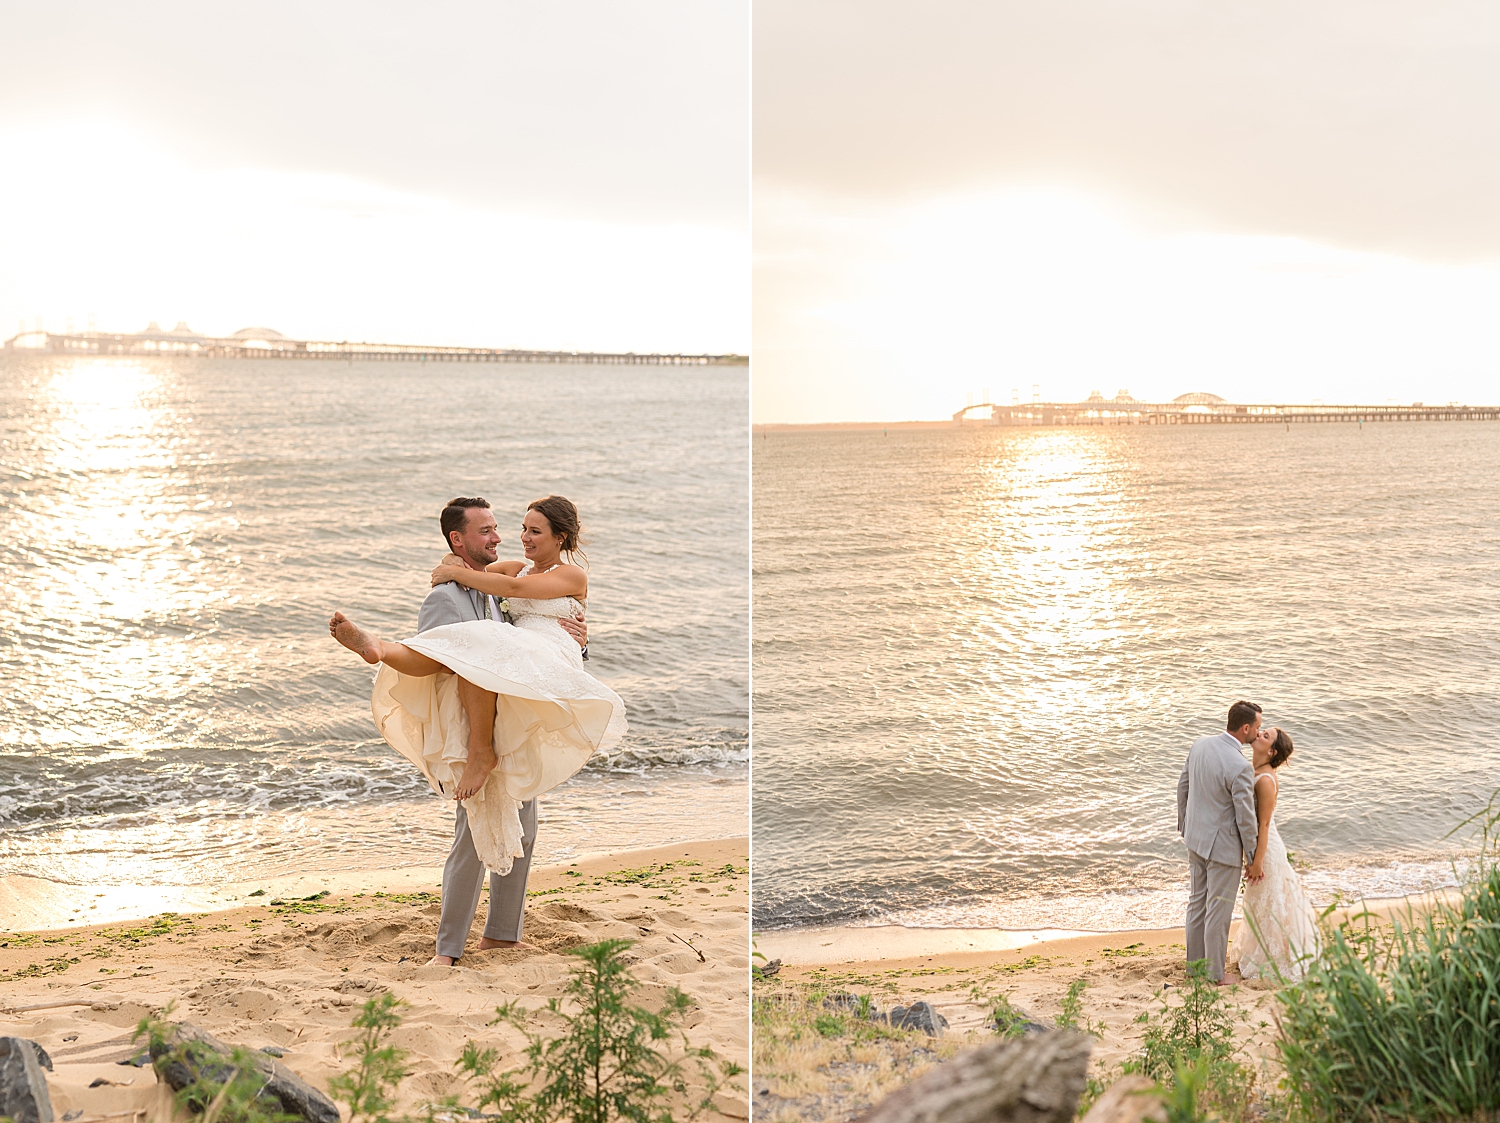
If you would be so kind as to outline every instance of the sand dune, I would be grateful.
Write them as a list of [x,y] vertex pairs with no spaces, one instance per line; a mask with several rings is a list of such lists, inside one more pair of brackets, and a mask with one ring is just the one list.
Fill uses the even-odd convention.
[[[533,871],[524,948],[468,953],[457,968],[429,967],[438,913],[437,871],[393,871],[384,881],[372,874],[326,876],[310,900],[267,892],[253,903],[219,912],[162,915],[143,921],[0,936],[0,1000],[8,1009],[66,1002],[81,1004],[0,1014],[0,1033],[37,1039],[55,1059],[50,1089],[57,1114],[82,1109],[86,1115],[143,1106],[166,1119],[152,1070],[117,1064],[139,1052],[129,1033],[145,1013],[176,1003],[175,1017],[192,1021],[228,1043],[284,1049],[284,1063],[320,1089],[348,1064],[349,1021],[366,999],[387,990],[409,1004],[394,1042],[411,1054],[400,1107],[410,1110],[463,1087],[453,1065],[468,1038],[501,1047],[503,1065],[519,1064],[522,1040],[510,1029],[487,1027],[498,1004],[514,999],[534,1010],[562,991],[570,969],[566,949],[614,936],[633,940],[632,956],[646,1006],[678,985],[697,1002],[687,1019],[689,1039],[743,1066],[748,1064],[748,937],[746,840],[741,838],[634,851]],[[739,1091],[715,1102],[730,1119],[747,1116],[742,1076]]]

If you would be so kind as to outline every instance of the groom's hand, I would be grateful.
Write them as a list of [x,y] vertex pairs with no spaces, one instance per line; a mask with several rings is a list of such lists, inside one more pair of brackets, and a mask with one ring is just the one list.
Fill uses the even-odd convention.
[[559,624],[582,648],[586,648],[588,644],[588,631],[585,617],[581,614],[575,617],[559,617]]

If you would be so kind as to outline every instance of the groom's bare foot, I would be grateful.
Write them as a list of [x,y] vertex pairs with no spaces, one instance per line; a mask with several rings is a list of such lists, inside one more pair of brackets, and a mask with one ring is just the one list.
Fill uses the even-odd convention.
[[497,766],[497,758],[492,747],[478,748],[471,747],[465,768],[455,788],[455,799],[461,801],[470,798],[481,789],[489,773]]
[[519,948],[527,946],[522,941],[500,940],[493,939],[483,936],[478,946],[480,950],[503,949]]
[[335,612],[329,623],[329,630],[332,637],[342,645],[360,655],[367,663],[374,664],[381,662],[383,644],[377,637],[356,625],[340,612]]
[[434,955],[426,965],[431,966],[453,966],[456,962],[455,958],[441,955]]

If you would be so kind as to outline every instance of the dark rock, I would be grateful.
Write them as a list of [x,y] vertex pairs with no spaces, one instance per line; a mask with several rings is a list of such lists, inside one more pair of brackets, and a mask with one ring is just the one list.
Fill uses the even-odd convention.
[[[55,1119],[40,1058],[47,1056],[38,1044],[28,1039],[13,1037],[0,1037],[0,1116],[8,1116],[16,1123],[51,1123]],[[47,1067],[52,1067],[49,1057]]]
[[[180,1023],[174,1027],[167,1040],[153,1044],[151,1056],[157,1076],[177,1092],[200,1078],[222,1083],[233,1072],[232,1048],[190,1023]],[[256,1098],[300,1120],[310,1123],[340,1123],[339,1109],[329,1098],[269,1055],[251,1053],[266,1082]]]
[[919,1001],[909,1007],[897,1006],[892,1009],[889,1016],[890,1025],[894,1028],[919,1030],[929,1036],[939,1037],[948,1026],[947,1019],[931,1007],[927,1002]]
[[152,1058],[149,1052],[145,1052],[133,1057],[117,1061],[117,1065],[139,1067],[143,1067],[147,1064],[151,1063]]
[[280,1058],[285,1055],[285,1051],[276,1046],[268,1046],[262,1046],[259,1051],[273,1057]]
[[75,1109],[66,1113],[62,1117],[63,1123],[69,1123],[82,1117],[83,1113],[83,1109]]
[[[1025,1037],[1049,1031],[1056,1028],[1044,1020],[1035,1018],[1023,1009],[1012,1006],[1010,1010],[1016,1020],[1003,1020],[997,1017],[992,1020],[991,1028],[1003,1035],[1010,1031],[1011,1036]],[[1014,1033],[1019,1028],[1019,1034]]]
[[762,965],[752,966],[752,973],[755,977],[764,978],[768,978],[776,975],[780,970],[782,966],[782,962],[779,958],[768,961]]
[[852,1016],[864,1018],[871,1021],[886,1021],[889,1017],[877,1008],[869,997],[846,992],[826,996],[823,1002],[824,1007],[842,1011]]

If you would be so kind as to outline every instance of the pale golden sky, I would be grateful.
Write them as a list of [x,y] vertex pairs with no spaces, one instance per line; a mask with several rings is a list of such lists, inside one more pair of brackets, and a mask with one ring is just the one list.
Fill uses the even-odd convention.
[[295,336],[570,348],[743,351],[748,347],[749,0],[560,0],[556,3],[454,2],[418,5],[348,0],[222,5],[151,0],[134,4],[61,0],[0,6],[0,153],[0,339],[41,315],[53,331],[94,314],[101,329],[137,330],[152,319],[218,333],[263,323]]
[[1500,10],[1478,3],[1137,2],[1129,0],[983,4],[757,0],[754,47],[755,419],[765,421],[945,417],[972,393],[1075,399],[1094,389],[1159,398],[1201,388],[1244,400],[1499,400],[1500,334],[1493,330],[1500,285]]

